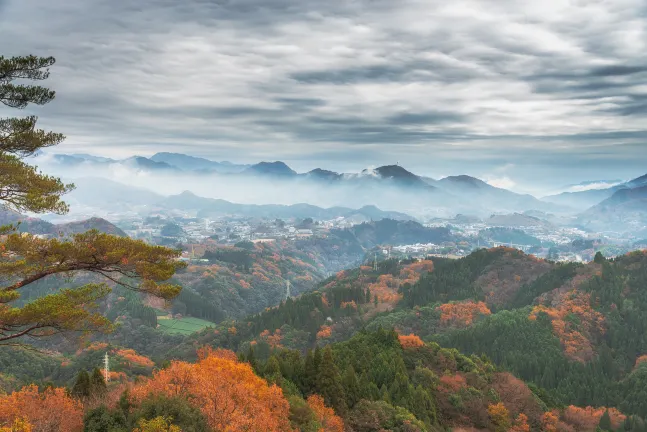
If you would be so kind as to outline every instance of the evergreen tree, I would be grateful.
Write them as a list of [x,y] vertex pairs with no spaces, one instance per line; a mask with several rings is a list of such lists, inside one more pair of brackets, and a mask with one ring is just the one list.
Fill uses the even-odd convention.
[[72,388],[71,393],[77,397],[82,398],[90,396],[91,387],[91,383],[90,376],[86,370],[81,370],[78,374],[75,382]]
[[361,392],[359,382],[357,376],[353,367],[349,364],[346,369],[343,378],[343,385],[346,398],[346,401],[348,408],[353,408],[357,402],[361,399]]
[[317,369],[315,363],[314,356],[312,350],[308,350],[306,356],[305,362],[304,381],[304,385],[305,389],[304,393],[309,394],[314,393],[316,389]]
[[264,373],[265,378],[269,381],[273,383],[279,383],[282,376],[279,361],[273,354],[266,363]]
[[601,264],[605,262],[606,260],[605,258],[599,250],[595,255],[594,258],[594,263],[599,264]]
[[387,387],[386,384],[383,384],[380,390],[381,398],[381,400],[390,404],[391,404],[391,400],[389,392]]
[[613,431],[612,427],[611,420],[608,410],[607,409],[601,417],[598,426],[601,430],[606,431]]
[[437,420],[436,408],[432,397],[422,386],[418,385],[413,392],[410,404],[410,411],[419,419],[428,424],[435,424]]
[[95,367],[90,378],[90,387],[89,385],[90,394],[95,395],[103,394],[107,389],[103,374],[100,369]]
[[338,414],[343,415],[346,411],[346,407],[344,391],[341,381],[341,377],[334,361],[332,349],[328,345],[324,350],[317,376],[317,382],[318,392],[324,399],[326,405],[331,406]]
[[[129,288],[168,299],[176,297],[180,290],[179,286],[158,283],[168,280],[176,271],[186,265],[176,260],[180,252],[148,245],[143,242],[101,233],[95,230],[73,235],[71,240],[51,239],[43,240],[30,235],[22,236],[14,226],[0,226],[3,252],[0,256],[0,333],[0,342],[10,341],[14,343],[25,337],[42,337],[60,332],[93,329],[108,331],[113,328],[112,322],[95,312],[97,301],[108,295],[110,289],[106,284],[92,283],[76,288],[61,289],[55,293],[37,298],[20,307],[14,303],[32,283],[57,275],[85,271],[101,275],[118,273],[141,283],[131,284]],[[37,117],[29,116],[18,118],[0,118],[0,208],[22,212],[66,214],[68,206],[60,197],[74,188],[74,184],[65,184],[58,178],[44,174],[35,167],[26,163],[25,159],[44,148],[57,145],[65,139],[62,134],[45,131],[36,127]],[[48,78],[50,68],[56,59],[31,56],[6,58],[0,55],[0,103],[10,108],[23,109],[30,105],[44,105],[54,100],[55,92],[41,86],[20,83],[14,84],[16,80],[42,81]],[[22,257],[18,261],[13,256]]]
[[395,379],[391,385],[389,391],[390,398],[393,404],[404,407],[408,407],[410,403],[411,399],[410,388],[409,382],[406,374],[397,373]]

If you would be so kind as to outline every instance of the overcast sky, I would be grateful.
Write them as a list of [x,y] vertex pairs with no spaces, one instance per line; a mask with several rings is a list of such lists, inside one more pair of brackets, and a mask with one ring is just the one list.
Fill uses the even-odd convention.
[[281,159],[301,172],[318,166],[344,171],[398,162],[414,172],[434,177],[467,173],[499,185],[532,192],[540,181],[553,186],[595,179],[631,178],[647,172],[647,3],[643,0],[481,0],[181,0],[0,0],[0,54],[7,56],[30,54],[57,57],[48,85],[57,91],[57,100],[38,110],[42,126],[65,133],[68,138],[58,152],[82,152],[115,157],[170,151],[239,162]]

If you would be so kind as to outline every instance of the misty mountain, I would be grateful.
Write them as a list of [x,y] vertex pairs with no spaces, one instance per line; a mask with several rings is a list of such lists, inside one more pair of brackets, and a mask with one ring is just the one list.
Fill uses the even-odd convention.
[[273,162],[262,162],[255,164],[243,171],[244,174],[253,175],[266,175],[279,176],[292,177],[297,175],[296,171],[293,170],[283,162],[279,161]]
[[559,205],[543,202],[531,195],[525,194],[520,194],[504,189],[493,186],[479,179],[465,175],[451,176],[442,179],[435,182],[436,187],[444,190],[471,203],[476,207],[487,209],[497,208],[497,212],[522,212],[528,210],[535,210],[561,212],[567,212],[569,209]]
[[[626,188],[617,190],[608,198],[579,215],[579,221],[583,227],[599,230],[617,231],[622,232],[643,229],[647,223],[647,185],[630,189]],[[640,184],[644,176],[626,184]]]
[[240,165],[225,161],[221,162],[218,162],[203,158],[191,156],[179,153],[159,152],[149,158],[156,162],[162,162],[181,169],[185,171],[199,171],[205,173],[215,172],[218,173],[235,173],[240,172],[249,167],[248,165]]
[[75,202],[86,206],[110,209],[109,208],[148,205],[154,205],[165,197],[147,189],[135,187],[104,178],[96,177],[85,177],[78,179],[74,179],[75,189],[64,197],[66,201]]
[[343,176],[341,174],[331,171],[317,168],[301,175],[308,179],[324,181],[334,181],[342,179]]
[[123,164],[130,167],[152,171],[161,171],[178,172],[182,170],[175,166],[169,164],[165,162],[159,162],[140,156],[133,156],[122,161]]
[[53,230],[50,234],[57,234],[61,233],[65,235],[69,235],[79,233],[83,233],[89,230],[95,229],[101,232],[118,236],[127,237],[127,234],[122,230],[110,222],[104,219],[95,217],[86,220],[54,225]]
[[418,176],[397,165],[380,166],[374,170],[382,179],[389,179],[399,185],[411,187],[411,186],[426,189],[436,189]]
[[580,210],[584,210],[596,205],[611,197],[618,191],[625,189],[631,189],[647,185],[647,174],[629,181],[606,188],[598,189],[593,189],[575,192],[565,192],[555,195],[543,197],[541,200],[554,203],[571,206]]
[[371,248],[380,245],[403,245],[421,243],[429,243],[440,244],[444,242],[452,241],[452,236],[450,230],[445,227],[436,227],[432,228],[426,227],[415,221],[398,221],[390,219],[381,219],[383,220],[364,223],[341,230],[332,230],[331,234],[344,239],[357,241],[363,248]]
[[[573,207],[584,209],[589,206],[572,206],[568,199],[562,199],[562,204],[494,187],[479,179],[465,175],[453,176],[438,180],[419,176],[398,165],[387,165],[354,173],[338,173],[321,167],[300,175],[283,161],[261,162],[247,167],[176,153],[158,153],[151,158],[137,157],[116,161],[81,155],[56,155],[51,160],[55,161],[53,173],[66,178],[96,176],[105,177],[135,186],[144,187],[166,196],[188,190],[197,195],[225,201],[232,203],[287,206],[305,203],[321,208],[341,207],[349,209],[370,206],[404,213],[420,218],[436,217],[449,218],[459,213],[485,217],[495,213],[509,213],[533,210],[563,214],[575,214]],[[156,198],[123,200],[127,190],[114,195],[117,202],[131,201],[133,205],[152,204]],[[88,200],[95,203],[100,198],[87,196]],[[595,203],[607,198],[609,194],[600,197]],[[222,172],[225,165],[229,167],[227,172]],[[598,190],[591,193],[606,194]]]
[[510,214],[492,215],[483,221],[488,225],[496,227],[553,227],[550,222],[543,219],[525,214],[517,213]]
[[284,219],[301,218],[310,218],[323,220],[341,217],[347,218],[361,216],[368,220],[389,218],[400,220],[413,220],[414,218],[406,214],[398,212],[383,211],[374,206],[366,206],[356,210],[343,207],[323,208],[308,204],[276,205],[237,204],[225,200],[200,197],[188,191],[176,195],[170,196],[158,202],[158,205],[169,209],[190,210],[197,211],[197,217],[213,217],[227,215],[238,215],[248,217],[280,218]]

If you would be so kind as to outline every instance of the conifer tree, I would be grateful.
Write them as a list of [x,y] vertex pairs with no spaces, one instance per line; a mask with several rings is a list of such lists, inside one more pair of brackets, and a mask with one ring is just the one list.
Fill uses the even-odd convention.
[[107,388],[105,380],[103,374],[100,369],[95,367],[90,378],[90,394],[95,395],[99,395],[104,393]]
[[610,415],[608,411],[607,409],[601,417],[598,426],[601,430],[606,431],[613,431],[612,427]]
[[346,411],[346,407],[344,389],[341,383],[341,377],[334,361],[332,349],[328,345],[324,350],[321,363],[318,370],[317,379],[317,384],[318,392],[324,399],[326,405],[331,406],[339,414],[343,415]]
[[276,356],[272,355],[268,360],[265,366],[264,375],[266,379],[270,382],[275,383],[279,383],[282,376],[279,362]]
[[72,388],[71,393],[75,396],[80,398],[89,397],[91,388],[90,380],[90,376],[86,370],[81,370],[78,374],[75,382]]
[[[70,275],[78,271],[93,273],[130,289],[169,299],[174,298],[181,291],[179,286],[164,283],[184,264],[178,261],[179,251],[148,245],[144,242],[100,233],[96,230],[74,235],[69,239],[44,239],[18,233],[15,226],[0,226],[0,323],[0,344],[17,344],[24,337],[44,337],[67,331],[110,331],[113,327],[111,322],[97,312],[97,301],[108,295],[111,290],[106,284],[94,283],[72,289],[66,288],[19,306],[15,304],[24,289],[34,282],[58,275]],[[54,146],[63,141],[64,135],[35,128],[38,119],[34,116],[16,118],[0,118],[0,211],[8,211],[65,214],[69,207],[60,197],[74,188],[72,184],[64,184],[60,179],[44,174],[23,160],[44,148]],[[0,55],[0,102],[11,108],[22,109],[31,104],[44,105],[54,100],[55,92],[37,85],[15,84],[16,80],[40,81],[49,78],[49,68],[56,61],[51,57],[44,58],[34,56],[6,58]]]
[[308,349],[305,360],[304,373],[304,384],[306,388],[305,394],[315,393],[316,387],[317,373],[317,369],[315,363],[313,351]]
[[397,373],[395,379],[391,385],[389,392],[390,398],[393,404],[404,407],[408,407],[410,404],[411,398],[409,381],[406,375],[401,373]]
[[346,401],[348,408],[353,408],[357,402],[361,399],[361,394],[359,382],[355,371],[350,363],[346,369],[344,373],[343,380],[343,385],[346,398]]

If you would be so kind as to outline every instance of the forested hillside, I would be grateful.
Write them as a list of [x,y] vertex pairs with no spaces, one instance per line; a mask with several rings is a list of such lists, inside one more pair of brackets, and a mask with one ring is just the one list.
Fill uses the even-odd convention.
[[[498,248],[478,251],[464,259],[424,261],[414,263],[387,261],[381,262],[377,271],[368,266],[343,272],[321,283],[318,291],[282,303],[279,307],[200,335],[193,343],[221,346],[245,352],[252,347],[256,355],[262,358],[270,355],[273,350],[287,348],[303,350],[346,339],[361,329],[395,328],[402,334],[414,334],[464,352],[487,356],[498,366],[541,388],[554,405],[607,406],[615,407],[630,415],[647,416],[644,405],[645,373],[644,356],[647,351],[644,329],[647,324],[644,286],[647,263],[646,254],[639,252],[609,262],[600,256],[591,264],[558,264],[537,259],[514,249]],[[189,355],[191,349],[172,353],[180,356]]]

